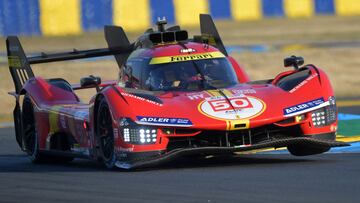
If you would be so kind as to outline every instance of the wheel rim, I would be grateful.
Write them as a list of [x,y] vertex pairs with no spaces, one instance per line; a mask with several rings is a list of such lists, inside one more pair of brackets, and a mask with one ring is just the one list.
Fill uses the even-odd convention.
[[99,122],[98,133],[100,139],[100,143],[103,155],[103,158],[107,161],[111,160],[113,156],[114,150],[114,140],[112,126],[112,122],[110,114],[108,109],[106,106],[102,106],[100,110],[99,118]]
[[36,136],[36,132],[35,123],[32,105],[32,104],[28,102],[26,103],[25,103],[23,115],[23,127],[24,131],[23,135],[23,139],[27,152],[29,155],[33,155],[35,153],[36,149],[36,143],[37,141]]

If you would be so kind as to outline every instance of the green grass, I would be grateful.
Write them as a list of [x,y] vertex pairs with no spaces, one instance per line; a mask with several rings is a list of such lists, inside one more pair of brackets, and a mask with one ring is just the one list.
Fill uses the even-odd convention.
[[360,134],[360,119],[356,120],[353,120],[339,121],[338,126],[338,133],[339,135],[348,136],[359,136]]

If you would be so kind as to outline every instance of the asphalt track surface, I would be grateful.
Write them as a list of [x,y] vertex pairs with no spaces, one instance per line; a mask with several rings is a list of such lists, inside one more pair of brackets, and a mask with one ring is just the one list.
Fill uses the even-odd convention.
[[[360,153],[348,153],[326,154],[304,157],[296,157],[286,154],[253,154],[234,157],[218,157],[206,159],[182,159],[154,168],[130,172],[119,170],[109,171],[100,164],[92,161],[77,159],[71,163],[64,165],[32,165],[25,154],[21,152],[15,142],[13,128],[1,128],[0,133],[0,202],[140,202],[294,202],[360,202]],[[347,107],[340,110],[342,112],[360,113],[360,108]]]

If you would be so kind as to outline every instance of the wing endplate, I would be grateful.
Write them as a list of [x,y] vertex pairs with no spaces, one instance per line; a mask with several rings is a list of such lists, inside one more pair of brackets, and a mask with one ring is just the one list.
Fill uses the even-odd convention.
[[213,21],[211,16],[208,14],[200,14],[200,23],[201,35],[205,37],[205,38],[208,37],[212,40],[214,41],[216,47],[226,56],[228,56],[228,54],[223,43],[219,34]]

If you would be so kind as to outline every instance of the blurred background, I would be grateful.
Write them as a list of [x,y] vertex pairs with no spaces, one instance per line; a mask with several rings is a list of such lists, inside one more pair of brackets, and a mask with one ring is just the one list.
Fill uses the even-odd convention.
[[[278,73],[286,70],[283,66],[283,58],[292,55],[304,56],[306,64],[314,64],[323,69],[327,72],[333,84],[336,95],[339,101],[357,103],[360,99],[360,0],[354,0],[36,0],[35,0],[0,0],[0,107],[0,121],[10,121],[15,99],[6,93],[14,90],[10,74],[8,69],[5,42],[6,36],[13,35],[19,35],[25,51],[29,56],[38,54],[42,52],[51,53],[61,51],[70,51],[74,48],[79,50],[83,49],[104,48],[106,44],[102,30],[104,25],[122,25],[132,42],[148,28],[153,27],[158,17],[165,17],[170,25],[178,24],[184,29],[188,30],[190,36],[200,33],[199,26],[199,13],[210,13],[213,17],[227,49],[243,67],[253,80],[274,78]],[[101,76],[103,80],[110,79],[116,79],[118,74],[118,68],[112,57],[105,57],[96,59],[34,65],[33,69],[36,75],[46,78],[62,77],[73,83],[78,83],[81,77],[91,75]],[[82,91],[81,96],[85,103],[94,92]]]

